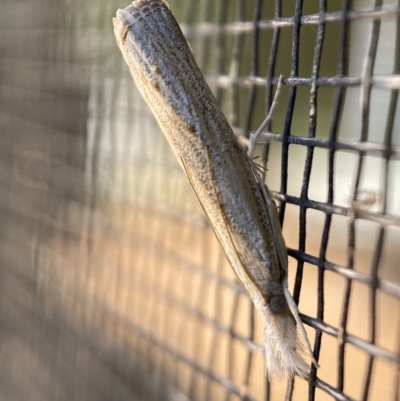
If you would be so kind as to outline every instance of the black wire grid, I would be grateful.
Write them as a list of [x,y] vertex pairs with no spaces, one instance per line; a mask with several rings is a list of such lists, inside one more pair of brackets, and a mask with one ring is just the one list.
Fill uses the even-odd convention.
[[[251,1],[237,0],[169,2],[195,52],[195,56],[240,141],[244,142],[269,110],[278,77],[282,72],[284,88],[276,117],[261,138],[263,144],[258,160],[268,184],[272,175],[271,161],[280,160],[280,186],[271,186],[285,228],[290,210],[298,211],[298,238],[288,246],[294,280],[293,297],[301,306],[306,286],[317,287],[313,305],[315,313],[300,313],[309,331],[319,368],[311,367],[309,382],[297,378],[287,383],[270,383],[265,377],[259,319],[243,289],[236,281],[166,143],[134,87],[113,37],[111,19],[120,3],[77,2],[40,0],[35,2],[3,2],[0,6],[0,79],[1,190],[0,400],[65,400],[198,400],[374,400],[379,398],[400,401],[400,278],[395,246],[400,237],[400,215],[392,212],[399,180],[393,177],[400,158],[399,126],[400,52],[400,2],[373,1],[360,5],[350,1]],[[335,197],[338,154],[351,153],[355,161],[348,169],[352,187],[347,204],[340,204]],[[341,128],[347,93],[355,88],[360,102],[350,110],[360,123],[352,140],[343,139]],[[310,195],[316,152],[323,150],[328,193],[323,201]],[[353,332],[351,307],[358,284],[366,290],[364,314],[367,322],[361,336]],[[375,226],[369,261],[361,270],[357,266],[361,222]],[[381,193],[365,192],[363,177],[370,156],[381,161]],[[344,263],[333,262],[329,250],[336,218],[344,222]],[[302,180],[297,196],[290,189],[292,148],[304,149]],[[333,276],[343,283],[334,302],[340,311],[335,325],[326,316],[327,303],[332,301],[326,293]],[[387,99],[380,135],[371,134],[376,92]],[[307,251],[313,211],[322,216],[316,253]],[[364,51],[358,74],[350,74],[350,59],[361,40]],[[391,48],[385,73],[375,73],[382,42]],[[390,300],[390,324],[381,325],[381,296]],[[308,124],[298,125],[299,104],[308,99]],[[362,21],[366,34],[352,42],[353,27]],[[381,28],[389,21],[394,35],[384,36]],[[354,373],[350,354],[361,356]],[[330,93],[330,103],[319,101],[324,90]],[[308,28],[313,32],[312,41],[302,42]],[[327,377],[322,369],[331,365],[332,376]],[[315,271],[315,282],[309,282],[309,270]],[[390,272],[383,271],[387,259]],[[329,350],[332,359],[323,356]]]

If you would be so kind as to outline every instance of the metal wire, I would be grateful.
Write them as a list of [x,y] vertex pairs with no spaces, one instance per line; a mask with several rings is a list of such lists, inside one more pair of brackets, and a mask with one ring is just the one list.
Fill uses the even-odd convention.
[[32,3],[4,0],[0,6],[0,188],[0,400],[9,400],[307,400],[400,400],[400,271],[398,266],[400,230],[399,187],[400,151],[400,2],[305,1],[213,0],[169,2],[194,51],[195,56],[242,145],[268,112],[279,75],[283,74],[284,89],[273,122],[260,137],[259,164],[278,206],[288,248],[291,288],[307,328],[319,367],[311,366],[309,381],[296,378],[288,383],[270,382],[265,377],[260,319],[244,290],[237,282],[181,170],[150,113],[137,92],[114,42],[111,19],[117,9],[126,5],[113,0],[102,3],[87,0],[79,2],[40,0]]

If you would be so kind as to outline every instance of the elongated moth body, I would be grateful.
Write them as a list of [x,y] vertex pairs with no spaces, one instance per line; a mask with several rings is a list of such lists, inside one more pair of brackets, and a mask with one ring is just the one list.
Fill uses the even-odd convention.
[[123,10],[118,10],[113,22],[117,43],[129,67],[136,84],[155,116],[185,172],[233,269],[257,308],[262,314],[264,322],[264,337],[267,372],[270,377],[289,377],[295,374],[305,377],[309,368],[303,357],[303,346],[296,329],[296,320],[301,327],[304,341],[309,345],[295,305],[287,289],[287,253],[275,206],[252,161],[238,143],[230,126],[215,99],[194,59],[192,52],[166,2],[162,0],[137,0]]

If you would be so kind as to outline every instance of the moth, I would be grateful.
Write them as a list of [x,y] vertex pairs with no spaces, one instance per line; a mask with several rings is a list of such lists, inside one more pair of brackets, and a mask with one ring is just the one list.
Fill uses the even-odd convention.
[[157,120],[187,176],[231,266],[263,317],[265,354],[267,373],[270,378],[291,377],[295,374],[306,378],[309,367],[304,358],[306,351],[314,362],[309,342],[295,304],[287,288],[288,261],[286,248],[278,218],[276,207],[252,160],[239,144],[228,122],[220,109],[195,60],[192,52],[181,30],[168,5],[164,0],[137,0],[124,9],[119,9],[113,21],[116,40],[138,88]]

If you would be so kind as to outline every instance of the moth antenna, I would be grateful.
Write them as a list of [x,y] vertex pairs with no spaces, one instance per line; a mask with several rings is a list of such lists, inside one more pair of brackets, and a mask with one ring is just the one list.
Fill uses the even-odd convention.
[[272,104],[270,108],[267,116],[261,125],[256,132],[251,134],[250,136],[248,148],[248,155],[252,160],[254,154],[255,148],[257,144],[257,139],[265,127],[269,124],[272,119],[275,109],[277,106],[282,84],[283,77],[284,76],[280,75],[275,93]]

